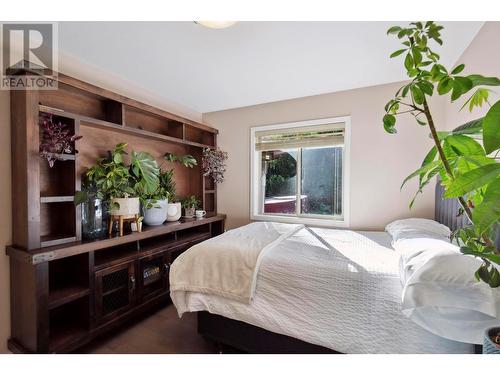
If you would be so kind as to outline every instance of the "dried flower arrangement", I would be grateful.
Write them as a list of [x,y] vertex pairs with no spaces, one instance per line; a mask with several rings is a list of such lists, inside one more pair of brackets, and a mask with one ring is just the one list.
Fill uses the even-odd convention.
[[215,183],[222,183],[224,179],[224,174],[226,170],[226,166],[225,162],[228,158],[228,153],[218,149],[213,149],[205,148],[203,151],[202,165],[203,171],[203,176],[211,176]]
[[49,114],[41,114],[39,121],[39,125],[42,130],[42,137],[39,148],[40,156],[48,161],[50,167],[52,168],[56,160],[63,160],[62,154],[72,154],[74,142],[82,138],[82,136],[78,136],[72,133],[69,127],[60,121],[54,121],[53,115]]

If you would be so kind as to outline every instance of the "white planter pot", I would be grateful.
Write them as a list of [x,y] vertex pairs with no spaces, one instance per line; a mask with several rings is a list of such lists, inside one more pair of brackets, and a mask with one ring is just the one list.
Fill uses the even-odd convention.
[[132,217],[140,213],[140,203],[139,198],[113,198],[111,202],[112,204],[115,202],[119,204],[119,208],[115,209],[113,208],[109,210],[111,215]]
[[176,221],[180,219],[182,212],[182,210],[181,203],[169,203],[167,206],[167,221],[172,222],[172,221]]
[[143,220],[145,224],[151,226],[160,225],[164,223],[167,218],[167,210],[168,200],[167,199],[163,200],[156,200],[156,202],[152,203],[152,200],[146,200],[154,206],[151,208],[144,208],[144,220]]

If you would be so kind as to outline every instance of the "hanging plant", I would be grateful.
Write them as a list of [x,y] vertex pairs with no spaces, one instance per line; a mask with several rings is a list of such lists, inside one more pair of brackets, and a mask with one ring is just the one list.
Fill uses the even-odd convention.
[[51,114],[41,114],[39,121],[39,125],[42,130],[42,137],[39,148],[40,156],[48,161],[50,167],[52,168],[56,160],[63,160],[62,154],[70,154],[73,152],[74,142],[82,138],[82,136],[78,136],[72,133],[70,128],[65,124],[60,121],[56,122]]
[[224,174],[226,170],[226,166],[225,162],[228,158],[228,153],[218,149],[213,149],[205,148],[203,151],[202,165],[203,171],[203,176],[211,176],[215,183],[222,183],[224,179]]

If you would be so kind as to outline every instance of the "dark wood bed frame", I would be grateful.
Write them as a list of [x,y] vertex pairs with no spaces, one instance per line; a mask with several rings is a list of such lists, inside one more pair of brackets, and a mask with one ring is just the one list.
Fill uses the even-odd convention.
[[[223,352],[224,345],[237,349],[246,353],[261,354],[340,354],[340,353],[327,348],[309,343],[284,335],[275,333],[253,325],[203,311],[198,313],[198,333],[208,339],[220,344]],[[443,199],[443,189],[439,183],[436,184],[435,205],[435,220],[447,226],[452,230],[462,227],[468,223],[464,216],[457,217],[459,202],[455,199]],[[475,353],[482,353],[482,345],[475,345]],[[500,240],[500,235],[496,237]]]

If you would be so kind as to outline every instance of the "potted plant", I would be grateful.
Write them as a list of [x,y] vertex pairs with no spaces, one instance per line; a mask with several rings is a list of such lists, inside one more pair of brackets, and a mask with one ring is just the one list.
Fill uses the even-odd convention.
[[[39,148],[40,157],[47,159],[50,169],[54,166],[56,160],[62,160],[64,154],[72,154],[74,147],[74,142],[82,138],[82,136],[78,136],[72,133],[68,126],[60,121],[54,121],[54,115],[42,113],[39,120],[39,125],[42,130],[41,140]],[[75,154],[78,150],[74,150]]]
[[[159,183],[159,168],[154,158],[149,154],[145,152],[138,152],[132,151],[129,165],[125,161],[127,143],[121,143],[115,146],[115,149],[109,152],[107,158],[99,158],[93,166],[87,171],[85,176],[88,181],[96,186],[98,197],[104,200],[108,205],[110,215],[133,217],[140,213],[140,197],[148,194],[152,194],[158,189]],[[85,197],[85,192],[81,192],[75,196],[75,203],[80,203]]]
[[209,176],[213,179],[215,183],[222,183],[224,179],[224,175],[226,170],[226,166],[225,162],[228,158],[228,153],[219,149],[215,149],[205,148],[203,151],[202,167],[204,176]]
[[[182,215],[182,207],[181,203],[177,201],[175,197],[176,191],[176,187],[175,182],[173,179],[173,170],[171,170],[171,174],[166,188],[170,193],[169,202],[167,205],[167,221],[171,222],[176,221],[180,219]],[[172,163],[179,163],[187,168],[192,168],[197,165],[197,161],[193,156],[189,155],[185,155],[181,156],[171,153],[167,153],[163,156],[165,160]]]
[[[500,248],[493,242],[500,223],[500,164],[496,156],[500,151],[500,99],[493,103],[489,103],[490,86],[500,86],[500,79],[496,77],[487,77],[477,74],[463,75],[465,64],[448,69],[440,63],[440,57],[431,48],[433,43],[442,44],[441,33],[442,27],[429,20],[428,22],[413,22],[407,27],[394,26],[388,30],[388,34],[395,34],[402,42],[402,48],[392,53],[390,57],[404,56],[404,66],[410,81],[403,85],[386,105],[383,120],[384,129],[391,134],[396,133],[397,116],[405,114],[413,116],[419,125],[428,127],[433,146],[424,159],[421,167],[412,173],[403,181],[403,185],[412,178],[418,177],[418,187],[415,198],[435,176],[439,175],[444,189],[444,198],[457,198],[461,208],[457,214],[466,216],[471,225],[455,232],[454,236],[463,255],[477,257],[483,262],[474,275],[478,282],[484,282],[492,288],[500,288]],[[491,107],[484,117],[469,122],[456,128],[450,132],[437,131],[437,124],[428,104],[428,98],[436,94],[443,95],[451,94],[452,103],[467,94],[463,108],[468,106],[469,112],[486,104]],[[498,353],[500,327],[494,327],[486,331],[484,343]],[[410,204],[410,209],[413,204],[414,198]]]
[[200,203],[200,201],[193,195],[191,196],[186,198],[182,200],[182,207],[184,210],[184,217],[189,218],[193,218],[195,215],[195,211]]
[[175,187],[173,183],[173,169],[165,172],[160,171],[158,189],[152,194],[147,194],[142,197],[144,216],[144,223],[147,225],[161,225],[167,218],[167,212],[169,199],[172,197],[175,191]]

